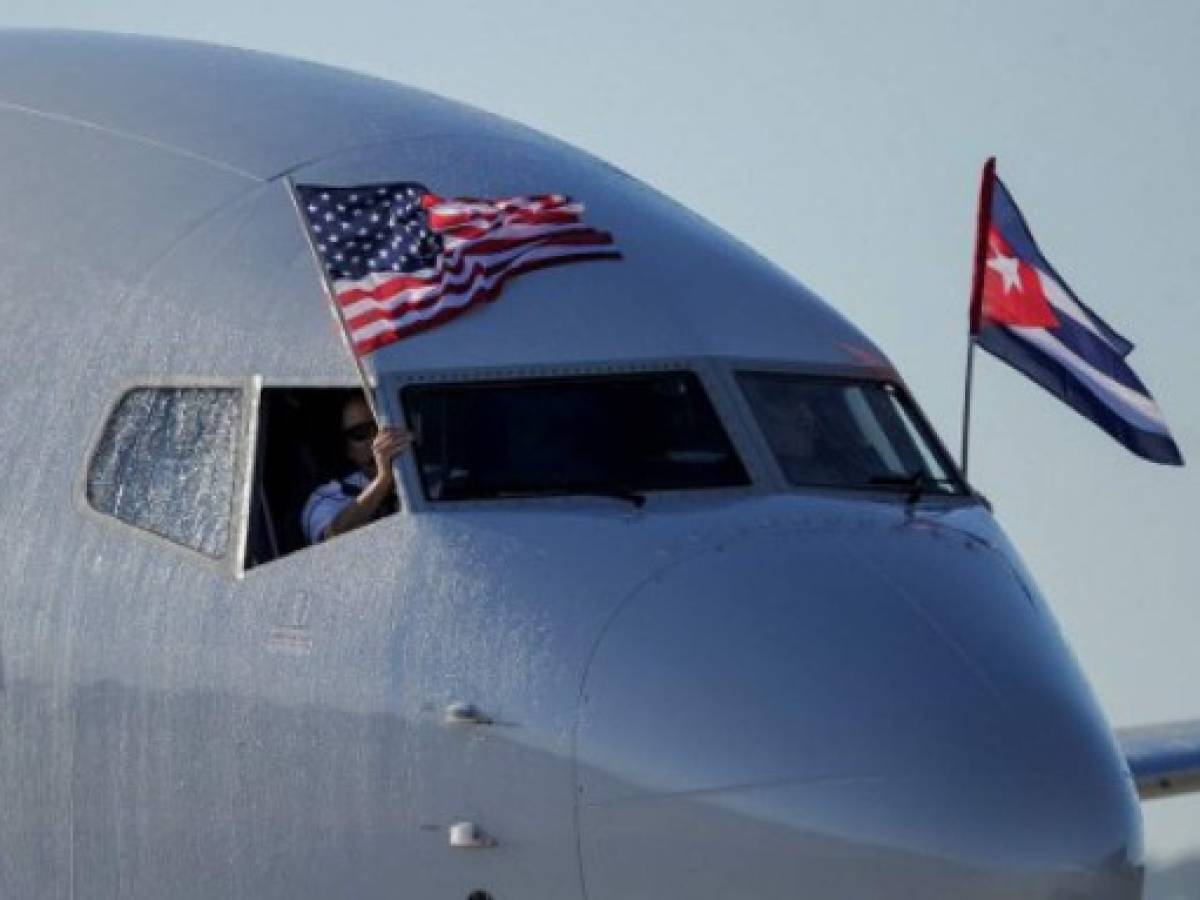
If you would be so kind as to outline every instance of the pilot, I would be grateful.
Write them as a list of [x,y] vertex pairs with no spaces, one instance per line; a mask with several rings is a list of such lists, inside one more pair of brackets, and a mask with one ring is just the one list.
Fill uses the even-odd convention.
[[845,478],[834,443],[822,428],[820,418],[807,401],[788,390],[771,385],[760,392],[761,423],[768,442],[789,482],[801,486],[828,486],[841,484]]
[[351,531],[397,510],[393,466],[394,459],[412,444],[411,434],[400,428],[378,429],[371,411],[363,397],[358,395],[349,398],[342,407],[340,421],[346,457],[355,468],[351,474],[318,487],[309,497],[302,512],[302,526],[309,543],[315,543]]

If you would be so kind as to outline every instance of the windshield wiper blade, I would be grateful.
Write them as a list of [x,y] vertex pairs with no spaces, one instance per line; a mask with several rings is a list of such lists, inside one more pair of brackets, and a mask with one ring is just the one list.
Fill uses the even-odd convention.
[[645,495],[629,489],[617,488],[587,488],[589,489],[572,490],[568,489],[563,492],[566,497],[571,495],[601,497],[622,500],[630,503],[637,509],[644,507],[646,500]]
[[637,509],[641,509],[646,504],[646,496],[633,490],[617,487],[604,487],[582,486],[575,488],[571,487],[547,489],[494,490],[491,495],[497,499],[514,498],[562,497],[578,496],[583,497],[596,497],[619,500],[630,503]]
[[869,479],[869,483],[873,485],[898,487],[907,489],[906,504],[911,506],[918,502],[924,494],[926,490],[937,485],[940,480],[931,478],[922,470],[917,470],[911,473],[904,475],[875,476]]

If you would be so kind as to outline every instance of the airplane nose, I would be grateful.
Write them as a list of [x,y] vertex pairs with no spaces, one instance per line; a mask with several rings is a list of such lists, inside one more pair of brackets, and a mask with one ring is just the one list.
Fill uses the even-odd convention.
[[1044,604],[1000,553],[957,531],[910,521],[837,533],[804,531],[748,534],[666,569],[627,600],[598,645],[587,676],[578,732],[581,849],[589,897],[737,896],[1065,898],[1141,896],[1141,826],[1135,795],[1106,723]]

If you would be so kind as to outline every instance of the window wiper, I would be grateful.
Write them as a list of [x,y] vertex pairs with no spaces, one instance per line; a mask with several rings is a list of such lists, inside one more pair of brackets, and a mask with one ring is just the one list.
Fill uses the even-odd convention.
[[906,504],[911,506],[918,502],[927,490],[938,485],[943,480],[930,478],[923,470],[917,470],[909,474],[901,475],[873,476],[869,479],[869,483],[873,485],[894,487],[907,489]]
[[598,497],[618,500],[630,503],[637,509],[643,508],[647,500],[644,495],[633,490],[619,487],[581,487],[575,488],[570,487],[549,489],[496,490],[490,493],[495,499],[516,498],[563,497],[579,496],[584,497]]
[[573,490],[568,488],[562,492],[564,496],[578,496],[601,497],[621,500],[632,504],[636,510],[645,506],[646,500],[645,495],[629,489],[614,487],[612,488],[590,488]]

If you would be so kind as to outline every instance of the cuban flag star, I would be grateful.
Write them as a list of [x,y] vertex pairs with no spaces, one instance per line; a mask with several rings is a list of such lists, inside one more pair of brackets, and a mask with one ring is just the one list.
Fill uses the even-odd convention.
[[1156,402],[1126,361],[1134,346],[1084,305],[1042,254],[1012,196],[994,172],[994,160],[990,160],[984,171],[974,287],[971,308],[971,335],[979,346],[1023,373],[1140,456],[1160,464],[1183,465],[1182,458]]

